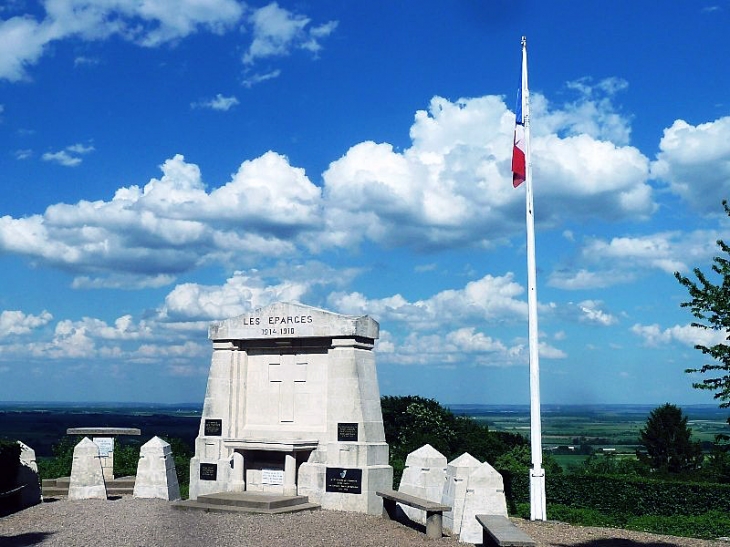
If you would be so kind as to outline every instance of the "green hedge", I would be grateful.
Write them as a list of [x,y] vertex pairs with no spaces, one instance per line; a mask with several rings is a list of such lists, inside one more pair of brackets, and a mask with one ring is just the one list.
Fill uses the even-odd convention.
[[[702,516],[712,511],[730,513],[730,485],[723,484],[679,482],[623,476],[596,475],[590,476],[564,475],[555,475],[546,477],[546,494],[548,504],[557,504],[569,507],[594,510],[606,515],[620,515],[668,517],[675,515]],[[510,509],[514,510],[520,503],[529,503],[529,477],[520,475],[509,476],[505,473],[505,489]]]

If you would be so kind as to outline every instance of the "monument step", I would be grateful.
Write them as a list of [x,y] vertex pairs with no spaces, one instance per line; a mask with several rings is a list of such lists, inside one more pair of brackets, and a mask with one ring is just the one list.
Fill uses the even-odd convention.
[[236,512],[273,514],[320,509],[319,505],[309,502],[307,496],[289,496],[247,492],[237,493],[224,492],[214,494],[200,495],[197,500],[188,500],[173,502],[172,506],[177,509],[185,510],[189,509],[196,510],[203,510],[209,512]]
[[199,495],[198,500],[204,503],[219,505],[237,506],[268,509],[274,509],[308,503],[308,496],[288,496],[277,494],[270,494],[254,492],[222,492],[213,494]]
[[134,488],[123,488],[111,487],[107,487],[107,495],[110,496],[129,495],[133,495],[134,491]]
[[51,487],[43,486],[42,491],[42,496],[48,498],[62,496],[68,496],[68,488],[63,488]]
[[70,477],[59,477],[61,478],[45,479],[42,480],[42,486],[44,487],[48,486],[49,487],[64,487],[68,488],[70,481]]
[[122,488],[129,488],[133,489],[135,484],[136,476],[126,476],[124,477],[118,477],[112,480],[106,482],[107,488],[113,487]]
[[[54,479],[42,479],[42,495],[48,497],[67,496],[70,482],[70,477],[62,477]],[[133,495],[135,480],[135,476],[126,476],[117,478],[111,481],[106,481],[107,495]]]

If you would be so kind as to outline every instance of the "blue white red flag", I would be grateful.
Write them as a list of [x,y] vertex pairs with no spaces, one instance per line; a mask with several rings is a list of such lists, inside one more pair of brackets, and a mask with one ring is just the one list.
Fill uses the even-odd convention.
[[516,107],[516,123],[514,135],[514,141],[512,163],[513,181],[513,185],[516,189],[520,184],[526,180],[526,152],[525,129],[523,111],[523,75],[521,72],[521,78]]

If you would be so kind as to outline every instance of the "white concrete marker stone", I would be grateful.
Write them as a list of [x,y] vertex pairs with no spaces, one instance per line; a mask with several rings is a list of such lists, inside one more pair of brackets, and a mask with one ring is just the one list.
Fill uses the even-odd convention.
[[17,441],[21,448],[20,459],[20,465],[16,483],[18,486],[25,485],[20,494],[20,504],[21,508],[26,508],[39,503],[42,501],[41,489],[36,458],[35,451],[21,441]]
[[107,499],[107,495],[98,446],[87,437],[85,437],[74,447],[72,467],[69,486],[68,499],[74,500],[89,499]]
[[169,501],[181,499],[172,451],[169,443],[157,437],[153,437],[150,441],[144,444],[141,448],[133,494],[135,498],[146,498],[161,499]]
[[507,508],[503,478],[490,464],[485,462],[471,472],[468,479],[462,514],[462,522],[459,537],[459,542],[478,543],[482,541],[483,528],[476,518],[477,514],[496,515],[507,517]]
[[[446,480],[447,458],[428,443],[418,449],[408,454],[398,490],[400,492],[416,496],[437,503],[441,503]],[[401,508],[411,520],[426,525],[426,515],[425,511],[402,504]]]
[[443,518],[443,526],[453,534],[459,534],[461,529],[463,510],[466,494],[468,479],[473,470],[480,466],[481,462],[469,454],[465,453],[447,464],[446,481],[442,498],[442,503],[453,507],[452,511],[445,512]]
[[304,495],[324,509],[344,510],[378,515],[382,514],[382,500],[375,491],[392,488],[392,469],[388,464],[388,447],[385,440],[373,346],[379,335],[379,324],[367,316],[346,316],[296,303],[276,303],[241,316],[210,324],[209,335],[213,349],[202,418],[191,465],[190,499],[195,500],[200,495],[221,492],[259,492],[283,495]]

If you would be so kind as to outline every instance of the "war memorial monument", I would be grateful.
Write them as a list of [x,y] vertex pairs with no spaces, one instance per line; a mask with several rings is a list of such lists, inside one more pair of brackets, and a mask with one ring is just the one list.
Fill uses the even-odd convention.
[[379,324],[368,316],[345,316],[296,303],[276,303],[240,316],[214,323],[208,328],[213,350],[202,416],[190,476],[190,500],[221,493],[262,493],[285,496],[304,496],[324,509],[344,510],[380,515],[384,506],[375,491],[392,488],[393,469],[388,465],[388,447],[385,440],[373,346],[379,335]]

